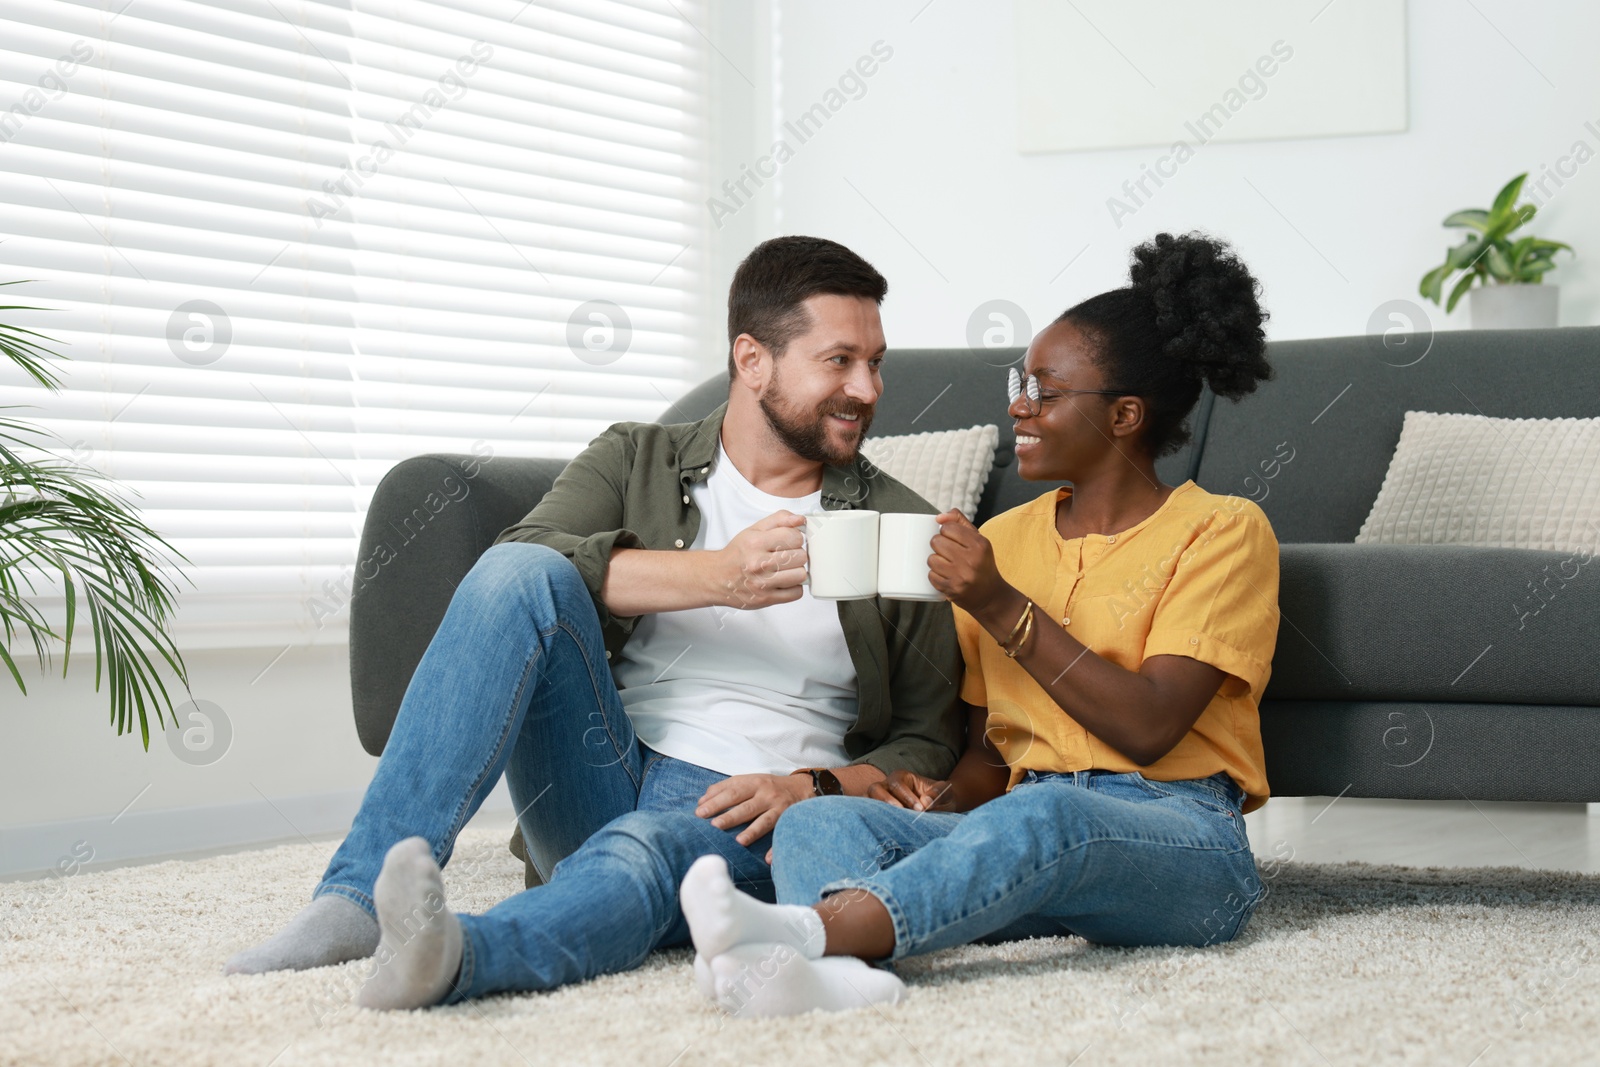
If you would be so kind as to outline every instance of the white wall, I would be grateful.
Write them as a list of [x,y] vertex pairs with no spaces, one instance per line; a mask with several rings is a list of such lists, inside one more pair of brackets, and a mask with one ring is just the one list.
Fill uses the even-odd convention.
[[[118,737],[109,723],[107,692],[93,689],[93,641],[85,629],[75,643],[69,678],[62,679],[59,652],[49,675],[39,675],[36,660],[22,659],[29,695],[22,697],[5,681],[5,774],[0,779],[0,874],[46,867],[82,840],[92,849],[95,862],[252,840],[322,833],[337,827],[339,810],[353,807],[376,761],[362,752],[355,736],[344,647],[326,646],[292,650],[267,669],[281,648],[196,651],[185,654],[193,695],[221,707],[233,736],[216,760],[205,765],[185,763],[174,754],[152,713],[150,751],[144,751],[137,733]],[[194,824],[194,809],[215,805],[243,805],[219,821]]]
[[[1156,231],[1201,228],[1232,240],[1263,282],[1272,338],[1361,334],[1377,306],[1395,297],[1417,299],[1417,281],[1458,239],[1437,224],[1454,209],[1484,205],[1515,172],[1556,165],[1580,138],[1600,152],[1600,72],[1588,50],[1600,36],[1600,6],[1584,0],[1518,4],[1505,0],[1411,0],[1409,5],[1410,129],[1402,134],[1205,145],[1132,216],[1115,225],[1105,202],[1164,151],[1141,149],[1022,156],[1017,150],[1012,5],[988,0],[905,0],[868,4],[838,0],[776,0],[778,111],[791,120],[819,101],[845,70],[881,39],[894,55],[759,192],[753,208],[772,212],[772,232],[813,233],[842,241],[868,257],[891,281],[883,316],[890,346],[951,346],[965,343],[968,316],[980,303],[999,297],[1019,303],[1037,327],[1079,299],[1125,282],[1128,249]],[[1579,247],[1547,280],[1562,283],[1562,325],[1599,322],[1600,162],[1590,161],[1546,205],[1529,230]],[[1306,38],[1341,16],[1337,2],[1311,23],[1326,0],[1296,0],[1306,10]],[[1449,317],[1429,303],[1426,307],[1437,329],[1466,326],[1465,304]],[[1138,64],[1139,41],[1114,42]],[[1290,62],[1273,79],[1293,78]]]
[[[136,732],[118,737],[109,723],[107,694],[93,689],[93,638],[75,649],[69,676],[63,680],[59,655],[50,674],[38,675],[36,660],[21,660],[29,692],[25,699],[3,682],[4,775],[0,775],[0,876],[40,871],[69,856],[97,864],[233,845],[310,838],[346,830],[377,762],[360,748],[353,720],[346,645],[191,651],[185,654],[193,695],[220,708],[232,733],[186,762],[173,752],[168,738],[151,715],[151,745],[146,753]],[[503,784],[484,806],[485,814],[510,811]]]

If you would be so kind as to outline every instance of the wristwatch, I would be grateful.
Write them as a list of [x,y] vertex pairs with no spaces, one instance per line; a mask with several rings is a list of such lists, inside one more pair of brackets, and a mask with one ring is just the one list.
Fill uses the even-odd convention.
[[824,768],[807,768],[791,772],[795,774],[808,773],[812,780],[814,796],[840,796],[845,795],[845,791],[840,781],[832,771]]

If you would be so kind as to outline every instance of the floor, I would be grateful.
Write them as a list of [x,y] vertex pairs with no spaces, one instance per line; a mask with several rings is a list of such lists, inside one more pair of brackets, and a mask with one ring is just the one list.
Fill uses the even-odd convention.
[[1262,808],[1246,816],[1249,837],[1258,858],[1320,863],[1362,862],[1414,866],[1504,866],[1600,874],[1600,809],[1600,805],[1456,801],[1401,801],[1348,798],[1273,798]]
[[[1565,871],[1282,862],[1263,875],[1266,895],[1241,939],[1205,948],[1096,946],[1072,937],[957,947],[902,962],[909,996],[898,1006],[752,1022],[722,1014],[696,991],[686,947],[653,954],[638,968],[544,994],[496,996],[430,1011],[380,1013],[357,1010],[351,999],[373,962],[253,976],[223,976],[220,961],[282,928],[325,866],[331,843],[295,841],[282,848],[215,856],[182,866],[136,866],[0,890],[0,1064],[331,1067],[354,1063],[688,1067],[841,1064],[958,1067],[1016,1058],[1017,1035],[1036,1035],[1030,1059],[1082,1067],[1197,1063],[1244,1067],[1327,1067],[1368,1064],[1464,1067],[1595,1063],[1595,1021],[1600,1014],[1600,878]],[[1368,850],[1386,832],[1387,848],[1414,849],[1429,837],[1487,849],[1492,836],[1507,852],[1550,857],[1580,839],[1575,813],[1391,807],[1282,803],[1267,846],[1336,853],[1338,823]],[[506,852],[504,826],[466,831],[445,874],[449,906],[472,915],[494,908],[521,880],[521,866]],[[761,964],[738,976],[743,1000],[757,994],[774,972]]]

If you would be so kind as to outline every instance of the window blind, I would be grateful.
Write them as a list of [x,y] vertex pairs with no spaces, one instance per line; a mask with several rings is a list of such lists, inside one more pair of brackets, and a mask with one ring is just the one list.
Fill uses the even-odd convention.
[[401,458],[433,451],[570,458],[612,421],[654,418],[701,374],[701,236],[706,132],[705,55],[694,3],[605,0],[145,0],[93,2],[0,0],[0,260],[6,277],[35,279],[7,292],[52,311],[14,317],[62,341],[64,389],[55,395],[0,367],[0,402],[59,437],[61,450],[135,490],[143,517],[189,558],[175,632],[181,647],[267,646],[344,640],[359,533],[375,484]]

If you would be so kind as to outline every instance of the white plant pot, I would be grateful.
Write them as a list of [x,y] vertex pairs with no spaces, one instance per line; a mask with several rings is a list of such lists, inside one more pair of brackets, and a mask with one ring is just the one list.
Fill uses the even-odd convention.
[[1515,329],[1552,328],[1557,325],[1559,286],[1544,284],[1497,284],[1470,289],[1468,294],[1471,326],[1478,329]]

